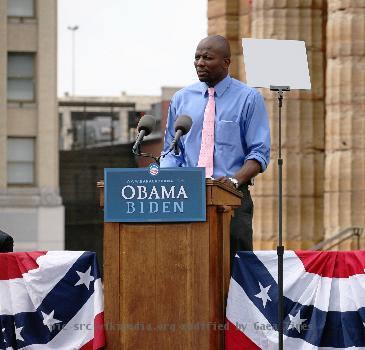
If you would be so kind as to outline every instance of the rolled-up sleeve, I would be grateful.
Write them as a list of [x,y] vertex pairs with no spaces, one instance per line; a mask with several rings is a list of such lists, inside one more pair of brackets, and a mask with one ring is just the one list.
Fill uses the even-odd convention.
[[256,90],[251,93],[249,107],[245,119],[244,134],[247,151],[245,158],[245,162],[250,159],[255,160],[261,165],[261,172],[265,171],[270,161],[270,131],[268,117],[263,96]]

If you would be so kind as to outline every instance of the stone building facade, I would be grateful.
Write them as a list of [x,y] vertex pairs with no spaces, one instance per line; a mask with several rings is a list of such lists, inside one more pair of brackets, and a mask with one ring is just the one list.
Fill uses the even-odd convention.
[[[365,227],[365,0],[208,0],[208,34],[221,34],[230,40],[232,51],[231,75],[245,82],[242,46],[242,38],[303,40],[306,44],[312,87],[311,91],[293,91],[285,93],[283,109],[282,142],[282,156],[284,160],[283,177],[283,230],[285,247],[292,249],[305,249],[350,227]],[[277,211],[278,193],[277,187],[278,179],[277,161],[278,151],[278,107],[275,93],[264,89],[263,93],[270,118],[272,141],[271,163],[266,172],[258,177],[253,192],[255,205],[254,228],[255,249],[273,249],[277,243],[278,219]],[[341,244],[341,248],[356,248],[352,239]],[[362,249],[365,244],[362,239]]]
[[16,1],[0,0],[0,175],[0,229],[14,236],[15,250],[55,250],[64,248],[64,209],[59,192],[57,93],[57,0],[40,0]]

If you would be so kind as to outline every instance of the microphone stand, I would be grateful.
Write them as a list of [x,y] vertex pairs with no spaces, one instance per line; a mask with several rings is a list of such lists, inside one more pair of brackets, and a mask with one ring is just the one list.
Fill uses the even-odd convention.
[[160,155],[161,156],[156,157],[153,155],[149,153],[142,153],[140,150],[140,143],[137,147],[135,151],[132,147],[132,153],[137,156],[152,158],[159,166],[160,164],[160,159],[164,157],[168,154],[174,150],[175,155],[178,155],[180,151],[179,148],[178,144],[176,143],[173,148],[169,149],[170,150],[165,153]]
[[281,156],[281,115],[283,95],[283,91],[290,91],[290,86],[276,86],[270,85],[270,90],[278,92],[279,120],[279,131],[278,154],[278,243],[277,247],[278,263],[278,320],[279,342],[279,350],[283,350],[283,329],[284,307],[283,284],[283,265],[284,247],[282,241],[282,174],[283,160]]
[[174,145],[174,154],[177,155],[180,153],[179,147],[177,143]]
[[140,151],[140,146],[139,144],[136,150],[132,149],[132,153],[137,156],[146,157],[154,159],[155,162],[159,165],[160,165],[160,157],[162,156],[156,157],[149,153],[144,153]]

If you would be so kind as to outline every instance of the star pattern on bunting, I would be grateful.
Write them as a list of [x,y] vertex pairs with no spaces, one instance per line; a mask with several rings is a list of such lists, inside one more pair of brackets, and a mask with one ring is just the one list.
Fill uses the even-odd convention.
[[6,343],[5,332],[5,328],[2,328],[3,337],[4,343],[5,345]]
[[290,319],[290,323],[288,327],[288,330],[293,329],[295,328],[300,334],[301,332],[301,327],[305,320],[307,319],[301,319],[300,316],[300,309],[297,314],[294,316],[293,316],[290,314],[288,315]]
[[271,301],[272,301],[269,295],[268,294],[269,288],[270,290],[271,285],[266,286],[268,287],[263,287],[261,283],[259,281],[259,284],[260,292],[254,296],[262,300],[263,304],[264,309],[265,308],[268,300]]
[[47,314],[42,311],[41,311],[43,318],[43,324],[47,326],[50,332],[52,332],[53,328],[54,325],[58,323],[59,323],[63,322],[55,318],[54,317],[54,311],[55,313],[54,309],[50,314]]
[[21,327],[17,328],[15,325],[15,330],[16,340],[24,341],[24,339],[21,334],[22,330],[25,327]]
[[89,291],[90,284],[91,282],[95,280],[95,279],[91,274],[91,265],[86,272],[84,272],[76,271],[80,279],[79,280],[75,285],[75,286],[82,285],[84,284],[87,288]]

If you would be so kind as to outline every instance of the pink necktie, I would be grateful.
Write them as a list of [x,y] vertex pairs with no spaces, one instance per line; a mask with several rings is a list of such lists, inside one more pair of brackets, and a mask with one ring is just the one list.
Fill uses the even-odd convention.
[[208,93],[209,95],[208,102],[205,109],[204,116],[202,135],[201,147],[199,156],[198,167],[206,167],[206,178],[212,177],[213,173],[213,164],[214,142],[214,134],[215,112],[214,88],[208,88]]

